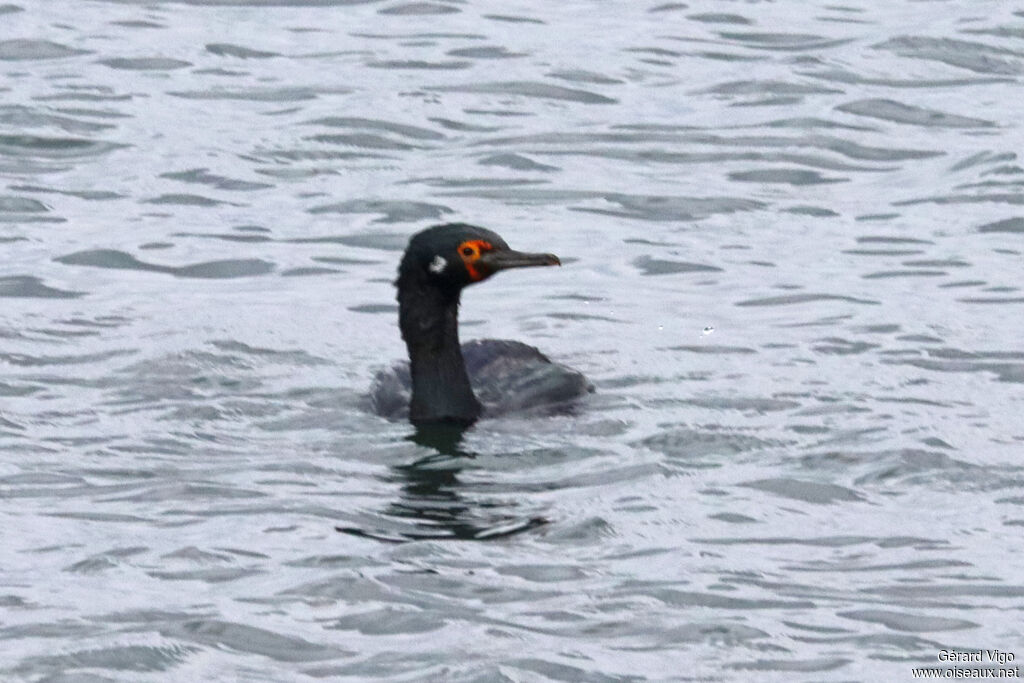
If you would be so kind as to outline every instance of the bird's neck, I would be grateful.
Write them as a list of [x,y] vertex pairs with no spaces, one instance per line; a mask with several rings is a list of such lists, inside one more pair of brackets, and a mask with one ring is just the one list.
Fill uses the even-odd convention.
[[399,277],[398,290],[400,329],[409,353],[412,388],[410,419],[415,424],[444,422],[462,424],[470,424],[478,418],[482,409],[472,390],[461,352],[458,334],[459,293],[442,290],[414,275],[404,275]]

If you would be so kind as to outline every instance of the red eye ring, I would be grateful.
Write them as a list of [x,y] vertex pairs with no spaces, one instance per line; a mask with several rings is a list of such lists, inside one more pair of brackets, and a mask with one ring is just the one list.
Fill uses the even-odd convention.
[[467,246],[462,249],[462,253],[466,256],[472,256],[475,252],[475,251],[472,247],[468,246]]

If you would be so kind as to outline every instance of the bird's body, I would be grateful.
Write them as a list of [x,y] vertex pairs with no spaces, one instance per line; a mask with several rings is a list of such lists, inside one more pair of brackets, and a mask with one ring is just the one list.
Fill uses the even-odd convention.
[[552,254],[531,254],[512,251],[500,236],[484,228],[463,224],[449,224],[431,227],[413,236],[402,260],[397,281],[400,327],[411,361],[378,374],[370,394],[375,412],[390,418],[408,417],[414,424],[441,423],[470,424],[484,414],[493,415],[522,410],[553,409],[563,407],[593,389],[582,374],[552,362],[537,349],[517,341],[484,339],[460,345],[458,334],[458,308],[462,289],[502,269],[561,264]]
[[[556,413],[571,407],[576,400],[592,390],[592,386],[582,373],[553,362],[536,348],[515,340],[481,339],[462,344],[461,351],[473,392],[483,407],[482,415],[491,417],[516,412]],[[377,373],[372,387],[370,398],[377,413],[390,419],[408,419],[411,394],[411,379],[408,363],[401,363]]]

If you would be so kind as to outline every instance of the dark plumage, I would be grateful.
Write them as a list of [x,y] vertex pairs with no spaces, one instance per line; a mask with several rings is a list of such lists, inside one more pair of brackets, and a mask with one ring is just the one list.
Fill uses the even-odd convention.
[[498,414],[512,411],[563,406],[593,389],[589,382],[578,372],[552,362],[535,348],[513,340],[476,340],[460,346],[458,335],[458,307],[462,288],[484,280],[501,269],[561,264],[553,254],[530,254],[511,250],[502,238],[490,230],[466,224],[446,224],[428,228],[412,237],[401,262],[397,281],[400,329],[411,361],[378,373],[370,393],[375,411],[389,418],[409,418],[414,424],[441,423],[470,424],[483,414]]

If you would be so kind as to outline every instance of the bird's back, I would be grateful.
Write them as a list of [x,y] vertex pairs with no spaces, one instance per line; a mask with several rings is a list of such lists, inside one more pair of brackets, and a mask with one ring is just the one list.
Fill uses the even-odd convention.
[[[460,347],[474,393],[485,408],[485,414],[491,416],[522,411],[534,411],[555,412],[592,391],[593,387],[581,373],[553,362],[533,346],[511,340],[484,339],[467,342]],[[408,363],[401,363],[378,373],[371,389],[371,398],[375,412],[391,419],[407,418],[411,389],[411,381]]]

